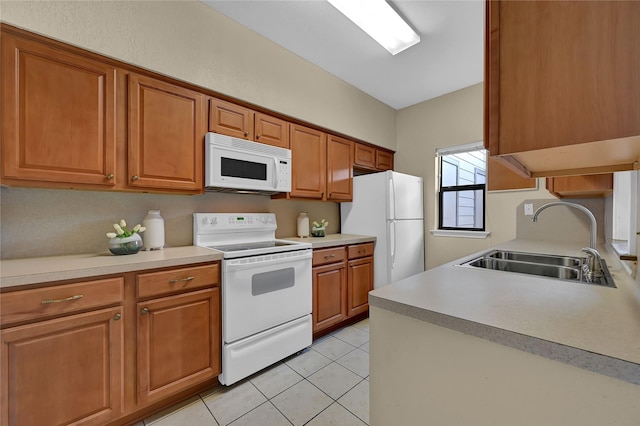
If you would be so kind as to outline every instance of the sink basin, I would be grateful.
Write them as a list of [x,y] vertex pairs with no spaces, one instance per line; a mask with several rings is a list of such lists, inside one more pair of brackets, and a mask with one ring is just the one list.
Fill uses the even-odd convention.
[[484,255],[487,257],[498,259],[509,260],[548,265],[556,265],[576,268],[580,268],[585,260],[585,258],[571,257],[566,256],[550,255],[531,253],[517,252],[500,250],[496,250]]
[[501,250],[492,250],[476,258],[464,263],[460,266],[472,267],[491,270],[534,275],[568,281],[574,281],[616,288],[604,260],[601,261],[602,276],[596,277],[589,280],[583,272],[583,265],[587,258],[577,257],[552,255]]

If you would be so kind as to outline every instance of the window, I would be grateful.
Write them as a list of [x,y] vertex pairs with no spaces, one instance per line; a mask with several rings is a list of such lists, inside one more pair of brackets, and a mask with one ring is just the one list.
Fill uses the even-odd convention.
[[486,152],[481,141],[474,143],[446,148],[438,149],[437,154],[439,175],[438,206],[439,214],[438,229],[445,230],[485,231],[486,157]]

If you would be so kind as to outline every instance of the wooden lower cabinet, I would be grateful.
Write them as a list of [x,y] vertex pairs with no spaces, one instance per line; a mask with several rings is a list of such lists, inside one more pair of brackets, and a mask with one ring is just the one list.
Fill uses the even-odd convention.
[[345,268],[345,261],[340,262],[313,268],[313,333],[344,321],[348,315],[346,303],[347,287],[347,280]]
[[216,378],[221,371],[221,320],[219,263],[207,263],[98,277],[91,279],[49,283],[38,288],[7,290],[0,294],[0,426],[45,425],[111,425],[130,424],[217,383]]
[[123,308],[119,306],[5,329],[0,332],[2,343],[2,367],[0,371],[2,400],[2,425],[64,425],[68,424],[101,425],[122,415],[123,385]]
[[215,377],[221,372],[220,353],[220,321],[219,317],[220,289],[216,287],[209,289],[181,294],[138,303],[138,395],[140,402],[147,403],[163,398],[204,380]]
[[313,330],[314,334],[336,327],[357,315],[368,312],[368,294],[373,288],[373,243],[367,243],[313,250]]

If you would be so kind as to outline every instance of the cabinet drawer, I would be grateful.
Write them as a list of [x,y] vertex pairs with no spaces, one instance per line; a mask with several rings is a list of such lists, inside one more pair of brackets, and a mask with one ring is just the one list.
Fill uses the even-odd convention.
[[0,295],[0,301],[1,312],[0,321],[2,325],[23,321],[36,320],[43,318],[121,303],[123,299],[124,289],[124,277],[89,281],[6,293]]
[[313,266],[334,263],[344,261],[346,258],[346,249],[345,245],[340,247],[337,247],[317,250],[313,250]]
[[137,275],[137,292],[138,298],[144,298],[207,287],[219,285],[220,279],[220,273],[219,264],[175,269],[151,273],[141,274]]
[[364,244],[360,244],[348,246],[348,258],[353,259],[368,256],[372,256],[374,251],[374,243],[366,243]]

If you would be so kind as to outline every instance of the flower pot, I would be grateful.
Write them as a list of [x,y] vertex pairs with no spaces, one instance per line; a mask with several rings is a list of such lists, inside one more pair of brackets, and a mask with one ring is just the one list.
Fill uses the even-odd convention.
[[312,227],[311,231],[311,235],[314,237],[324,237],[326,228],[324,227]]
[[109,250],[112,254],[117,255],[123,255],[134,254],[139,252],[143,246],[142,240],[139,234],[134,234],[130,236],[125,238],[111,238],[109,241]]

